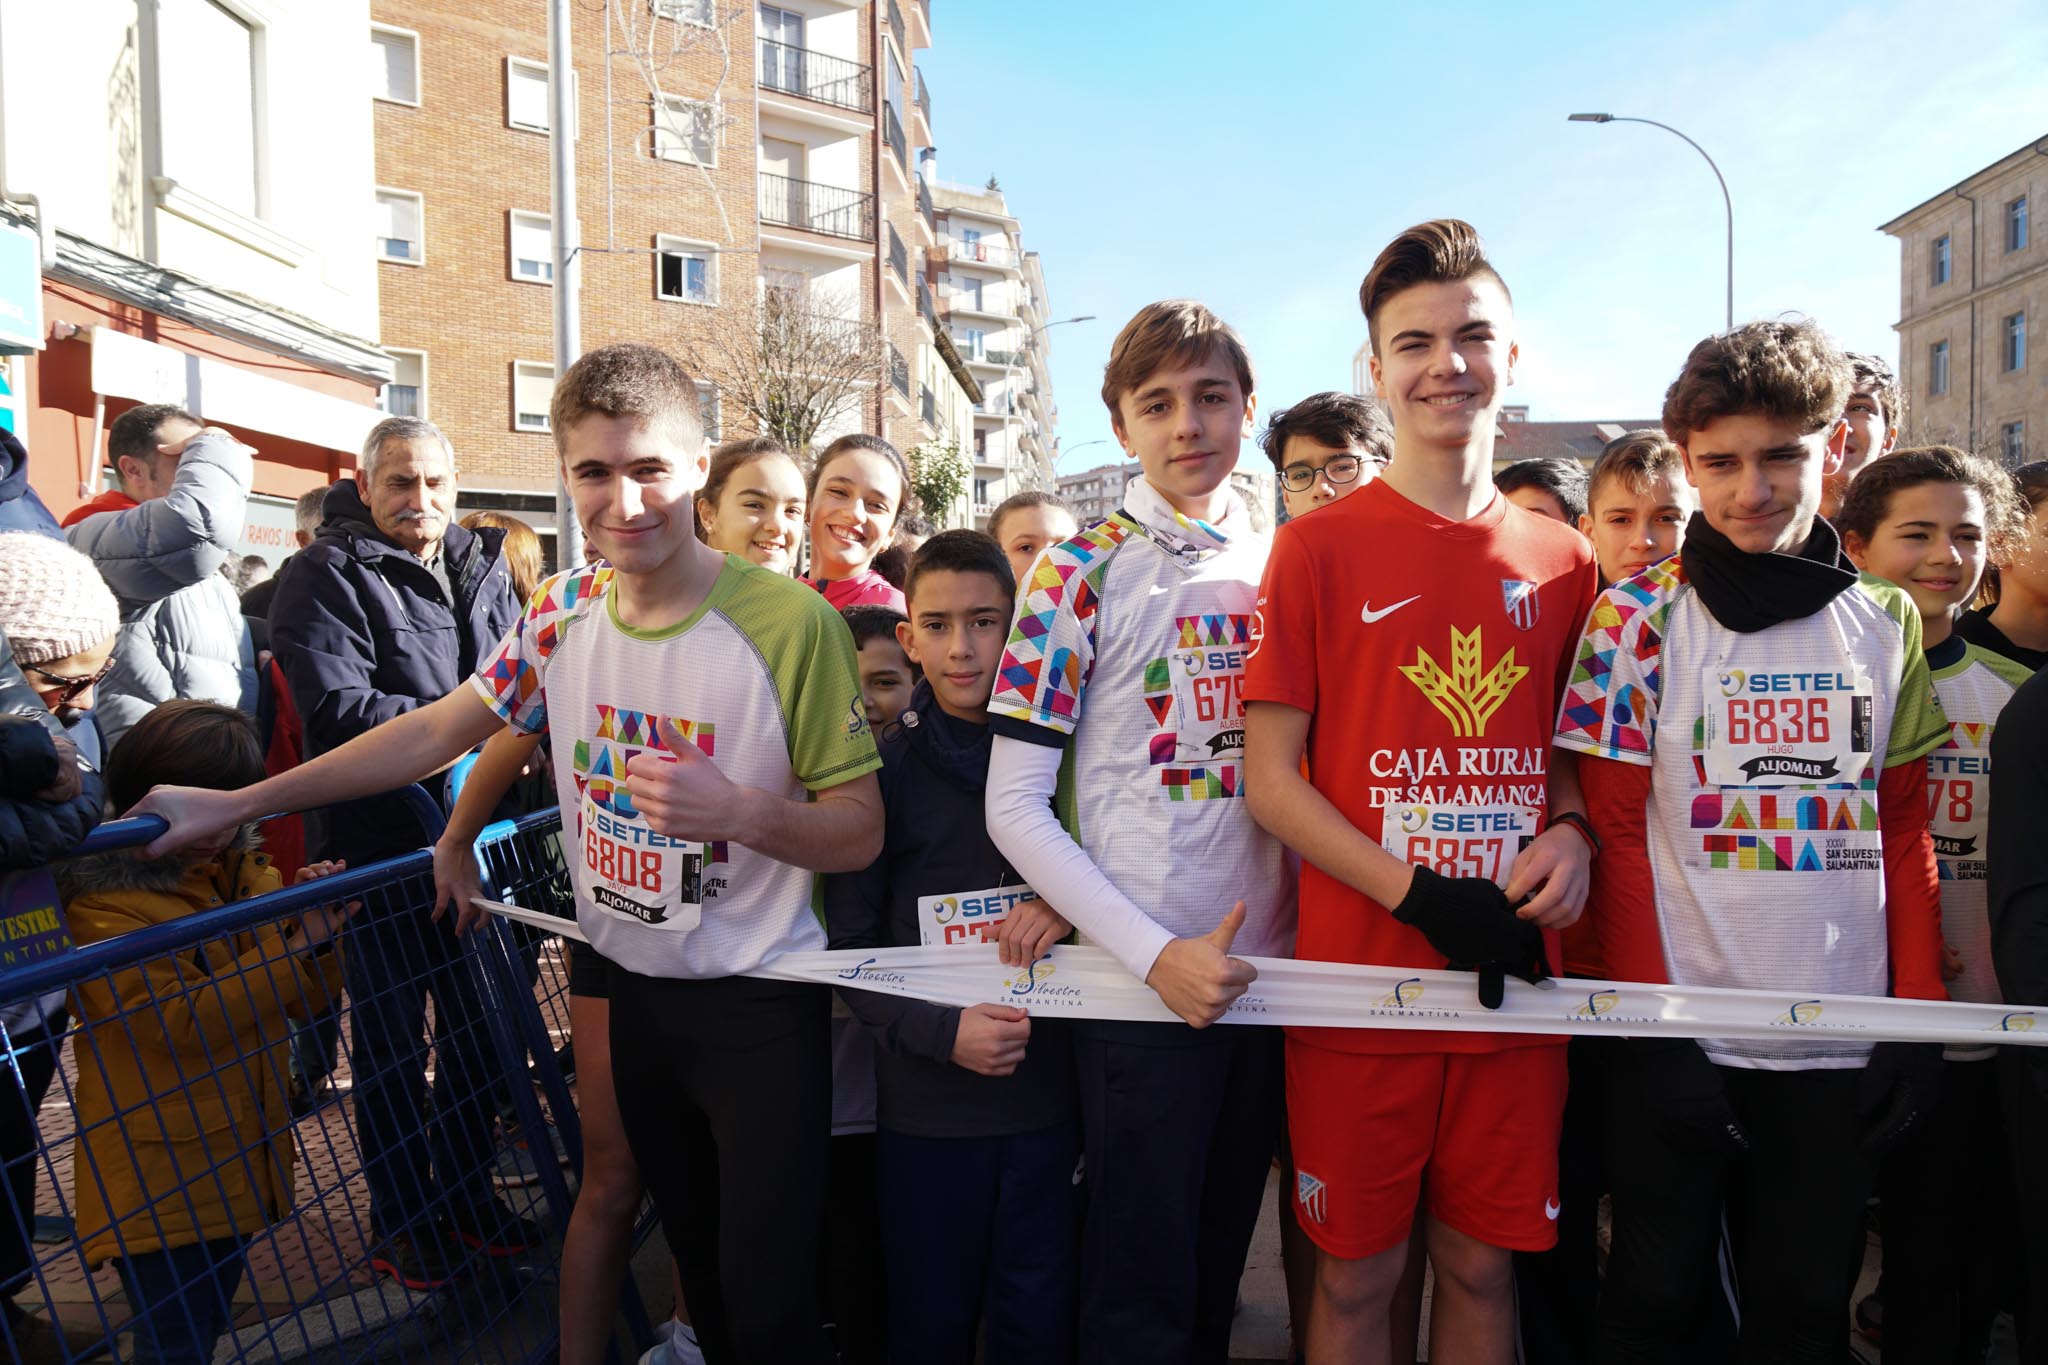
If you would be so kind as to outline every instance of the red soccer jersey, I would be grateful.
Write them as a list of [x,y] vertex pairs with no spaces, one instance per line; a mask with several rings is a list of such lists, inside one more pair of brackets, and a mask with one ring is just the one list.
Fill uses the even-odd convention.
[[[1307,758],[1312,782],[1357,829],[1401,858],[1455,876],[1487,875],[1505,883],[1516,854],[1542,827],[1559,697],[1598,584],[1590,544],[1575,531],[1498,498],[1471,521],[1450,522],[1377,482],[1280,528],[1263,579],[1253,654],[1245,675],[1245,700],[1286,704],[1311,713]],[[1395,921],[1386,908],[1306,862],[1301,877],[1297,956],[1302,959],[1438,969],[1447,965],[1419,931]],[[1299,1035],[1325,1048],[1358,1052],[1475,1051],[1561,1040],[1527,1036],[1304,1028]],[[1399,991],[1387,1008],[1427,1012],[1430,1002]],[[1561,962],[1557,934],[1545,936],[1553,968]]]

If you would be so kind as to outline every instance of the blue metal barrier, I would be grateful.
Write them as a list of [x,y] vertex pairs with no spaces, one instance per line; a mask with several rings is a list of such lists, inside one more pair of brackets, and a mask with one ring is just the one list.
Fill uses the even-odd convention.
[[[548,972],[529,973],[529,958],[497,919],[462,940],[428,918],[433,892],[431,855],[423,850],[320,880],[156,921],[4,974],[0,1007],[66,990],[76,1018],[67,1034],[0,1038],[0,1100],[26,1101],[56,1073],[48,1102],[26,1107],[28,1150],[0,1152],[0,1239],[26,1247],[24,1267],[0,1259],[0,1357],[30,1360],[144,1359],[152,1343],[167,1360],[547,1360],[557,1348],[554,1282],[573,1193],[545,1135],[556,1126],[575,1165],[582,1145],[572,1093],[557,1064],[548,1011],[566,1034],[566,974],[552,940]],[[500,897],[573,915],[553,810],[493,829],[480,844]],[[295,1086],[290,1033],[337,1003],[349,1027],[340,1082],[325,1096]],[[129,879],[143,866],[118,852],[155,838],[163,822],[150,818],[105,823],[74,856],[113,855],[73,871]],[[361,901],[326,955],[287,938],[309,911]],[[489,1177],[523,1133],[539,1180],[494,1191]],[[39,1210],[77,1223],[68,1243],[35,1246],[30,1235]],[[73,891],[94,922],[147,894]],[[428,832],[442,828],[438,806],[418,787],[406,794]],[[636,1295],[628,1305],[634,1333],[646,1336]]]

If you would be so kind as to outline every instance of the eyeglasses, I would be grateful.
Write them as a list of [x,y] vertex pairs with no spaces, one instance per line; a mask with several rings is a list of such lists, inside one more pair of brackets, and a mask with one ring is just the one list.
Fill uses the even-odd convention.
[[[1334,485],[1346,485],[1358,479],[1366,462],[1358,456],[1335,456],[1319,468],[1303,464],[1292,465],[1280,471],[1279,477],[1286,490],[1297,492],[1305,491],[1313,487],[1320,475]],[[1386,462],[1372,461],[1376,469]]]
[[22,665],[25,672],[35,674],[56,691],[56,705],[68,705],[77,697],[105,679],[113,671],[114,661],[110,657],[109,661],[91,675],[84,677],[69,677],[51,672],[35,665]]

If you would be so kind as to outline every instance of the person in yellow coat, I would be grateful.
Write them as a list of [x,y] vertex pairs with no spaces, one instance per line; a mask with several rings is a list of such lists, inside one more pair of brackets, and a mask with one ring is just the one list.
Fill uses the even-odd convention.
[[[317,1015],[342,993],[342,957],[334,935],[357,906],[318,908],[94,977],[77,985],[76,1112],[80,1141],[74,1172],[77,1229],[89,1264],[116,1263],[134,1316],[131,1361],[146,1365],[209,1361],[229,1319],[249,1241],[292,1207],[294,1148],[287,1098],[290,1020]],[[57,869],[70,933],[81,946],[280,889],[282,878],[246,826],[208,844],[151,860],[130,849],[78,859]],[[111,808],[125,810],[154,784],[171,781],[235,788],[263,778],[262,745],[245,714],[207,701],[173,701],[154,709],[123,736],[109,757],[107,776]],[[340,864],[322,863],[298,871],[299,884],[338,871]]]

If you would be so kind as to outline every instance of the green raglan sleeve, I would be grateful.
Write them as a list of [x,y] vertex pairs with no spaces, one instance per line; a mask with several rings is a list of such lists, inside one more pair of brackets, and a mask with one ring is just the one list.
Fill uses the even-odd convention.
[[880,768],[881,761],[861,704],[857,657],[851,633],[841,616],[818,594],[806,591],[792,606],[800,613],[783,649],[771,657],[789,745],[792,770],[805,787],[813,791],[833,787]]
[[1904,656],[1883,766],[1891,769],[1923,757],[1940,747],[1948,738],[1949,726],[1934,687],[1932,674],[1926,660],[1920,615],[1907,594],[1892,584],[1865,574],[1860,583],[1884,608],[1902,632]]

